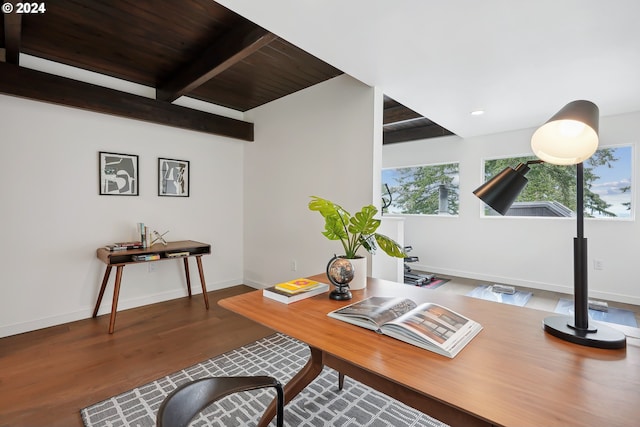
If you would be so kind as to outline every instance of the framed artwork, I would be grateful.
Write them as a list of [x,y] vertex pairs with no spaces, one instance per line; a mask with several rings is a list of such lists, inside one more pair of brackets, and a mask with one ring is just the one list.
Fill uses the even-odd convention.
[[158,158],[158,196],[189,197],[190,171],[190,162],[185,160],[168,159],[164,158]]
[[106,195],[139,196],[139,180],[138,159],[137,155],[124,154],[104,152],[99,152],[99,195]]

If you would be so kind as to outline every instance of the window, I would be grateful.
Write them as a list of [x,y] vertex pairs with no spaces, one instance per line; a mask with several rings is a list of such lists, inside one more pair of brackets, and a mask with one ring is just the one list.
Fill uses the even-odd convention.
[[457,215],[459,206],[459,163],[450,163],[449,164],[431,165],[390,169],[384,169],[382,173],[383,195],[384,203],[389,205],[383,209],[383,213],[402,214],[445,215]]
[[[631,145],[599,149],[591,158],[584,162],[584,217],[599,218],[632,218],[632,150]],[[575,167],[554,165],[543,163],[532,165],[527,175],[528,183],[516,201],[506,215],[511,216],[575,216],[576,200],[576,174]],[[519,163],[537,159],[532,156],[489,160],[485,161],[485,181],[496,175],[508,166],[514,167]],[[485,215],[500,215],[486,206]]]

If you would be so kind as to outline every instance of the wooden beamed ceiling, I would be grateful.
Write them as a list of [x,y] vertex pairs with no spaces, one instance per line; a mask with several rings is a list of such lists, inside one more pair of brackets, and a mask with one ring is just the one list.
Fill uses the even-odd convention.
[[278,37],[259,27],[247,22],[234,28],[213,43],[194,61],[181,68],[168,80],[160,83],[157,88],[157,99],[170,102],[175,100],[181,96],[186,95],[221,73],[237,64],[273,41]]
[[[22,15],[14,13],[4,14],[0,22],[0,47],[4,48],[5,62],[0,68],[0,91],[6,94],[164,124],[246,140],[253,140],[253,124],[171,104],[177,99],[184,96],[243,112],[341,74],[339,70],[327,64],[211,0],[180,2],[169,0],[111,0],[107,2],[76,0],[48,0],[45,13]],[[155,88],[156,98],[151,99],[22,68],[19,62],[21,53]],[[280,51],[276,56],[271,49],[261,54],[274,41]]]
[[[251,109],[337,76],[342,72],[211,0],[194,0],[187,2],[176,2],[172,0],[113,0],[107,1],[63,0],[47,0],[45,13],[31,14],[4,13],[0,23],[0,47],[4,48],[5,63],[0,63],[0,93],[32,99],[245,140],[253,140],[253,124],[171,104],[179,98],[185,96],[241,112]],[[132,82],[155,89],[156,99],[147,98],[20,67],[21,53]],[[390,99],[385,99],[384,144],[451,134],[434,123]]]
[[383,126],[383,144],[389,144],[452,135],[453,133],[394,100],[385,96],[384,103]]

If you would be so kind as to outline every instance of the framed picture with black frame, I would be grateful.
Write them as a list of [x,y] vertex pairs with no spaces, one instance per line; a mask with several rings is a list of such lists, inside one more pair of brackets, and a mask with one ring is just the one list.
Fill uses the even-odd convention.
[[190,189],[190,162],[186,160],[182,160],[163,158],[158,158],[158,196],[183,197],[189,197]]
[[138,155],[104,152],[99,152],[99,195],[139,196],[139,182]]

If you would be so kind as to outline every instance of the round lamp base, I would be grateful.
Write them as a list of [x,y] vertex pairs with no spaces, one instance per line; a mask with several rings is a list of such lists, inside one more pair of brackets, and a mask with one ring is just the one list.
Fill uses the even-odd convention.
[[620,349],[626,347],[626,337],[622,332],[599,323],[597,326],[590,324],[588,330],[577,329],[574,325],[574,318],[567,316],[553,316],[545,318],[543,322],[545,331],[550,334],[566,341],[585,346],[607,349]]

